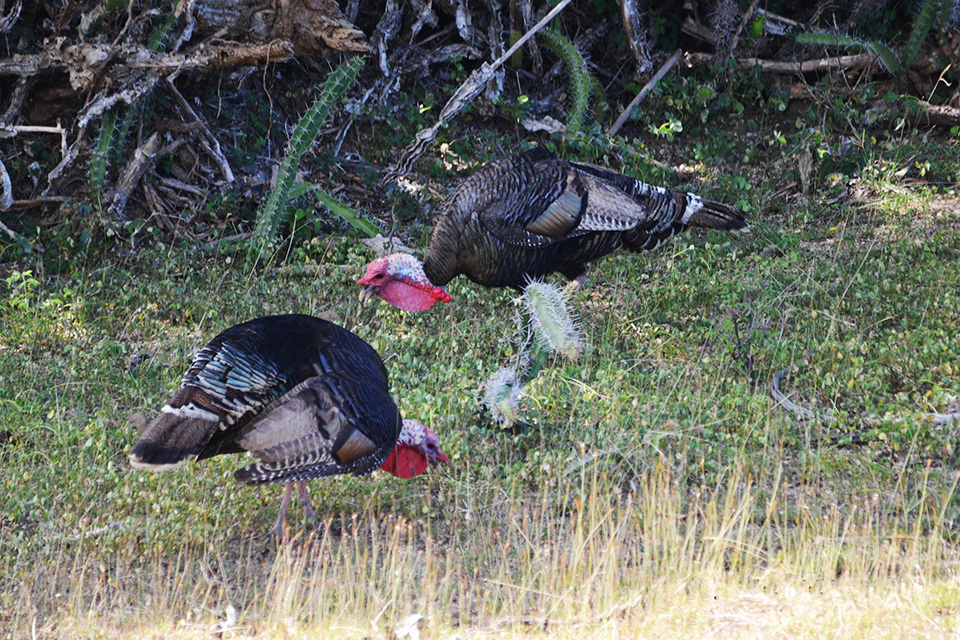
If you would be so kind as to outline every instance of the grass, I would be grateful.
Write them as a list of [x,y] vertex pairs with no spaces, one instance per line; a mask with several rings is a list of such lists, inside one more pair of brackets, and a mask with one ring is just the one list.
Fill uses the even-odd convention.
[[[595,266],[589,284],[572,297],[586,345],[578,361],[555,360],[525,389],[516,426],[501,429],[480,410],[481,383],[517,353],[511,295],[457,280],[448,288],[455,301],[419,315],[358,303],[355,280],[368,257],[353,241],[295,243],[287,263],[313,265],[307,277],[285,267],[255,268],[238,249],[212,256],[141,230],[138,250],[106,242],[6,263],[0,355],[0,638],[229,637],[400,637],[407,617],[420,614],[422,637],[923,637],[960,632],[958,424],[935,426],[926,414],[955,410],[960,390],[960,223],[955,197],[907,184],[898,168],[914,166],[900,148],[871,149],[853,196],[838,204],[809,200],[781,203],[771,182],[708,195],[746,199],[757,213],[752,236],[684,236],[652,255],[617,255]],[[130,416],[153,415],[174,390],[194,351],[225,327],[259,315],[284,312],[329,313],[380,350],[403,413],[435,428],[452,466],[407,483],[382,476],[316,481],[310,486],[324,525],[313,531],[291,516],[295,542],[280,548],[260,536],[273,520],[280,489],[239,487],[229,476],[242,459],[225,456],[156,476],[132,472],[124,455],[137,437]],[[773,404],[766,388],[781,369],[789,369],[784,390],[819,418],[804,424]],[[941,188],[959,157],[955,143],[925,143]]]

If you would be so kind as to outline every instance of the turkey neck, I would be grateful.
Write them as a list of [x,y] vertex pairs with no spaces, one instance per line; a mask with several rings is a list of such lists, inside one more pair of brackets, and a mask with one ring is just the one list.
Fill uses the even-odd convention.
[[423,262],[424,273],[433,285],[444,286],[457,275],[458,235],[455,225],[457,221],[451,220],[451,216],[444,213],[439,219],[436,226],[426,255]]

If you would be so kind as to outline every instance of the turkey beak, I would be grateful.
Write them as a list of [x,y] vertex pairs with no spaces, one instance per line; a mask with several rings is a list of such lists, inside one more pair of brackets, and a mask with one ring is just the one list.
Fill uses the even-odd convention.
[[378,288],[372,285],[364,285],[361,290],[359,296],[361,301],[365,304],[369,302],[373,298],[377,295]]
[[442,452],[438,452],[436,459],[432,461],[433,466],[440,466],[441,464],[445,464],[449,466],[449,460],[447,456]]

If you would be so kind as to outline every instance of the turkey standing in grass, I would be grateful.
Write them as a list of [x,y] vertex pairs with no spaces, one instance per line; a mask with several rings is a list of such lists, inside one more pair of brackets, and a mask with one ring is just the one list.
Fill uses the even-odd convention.
[[429,465],[447,461],[434,432],[413,420],[403,420],[388,390],[388,375],[377,352],[354,334],[330,322],[303,314],[262,317],[227,329],[202,349],[185,375],[179,391],[146,428],[129,456],[134,468],[152,471],[170,470],[191,457],[199,460],[217,455],[249,451],[261,461],[235,470],[235,480],[253,485],[287,482],[277,521],[271,532],[281,536],[294,482],[298,485],[307,519],[315,518],[304,481],[315,478],[347,473],[363,476],[379,467],[403,479],[418,476]]
[[460,184],[444,204],[423,264],[411,255],[396,253],[373,260],[358,283],[364,286],[363,297],[377,295],[397,307],[409,311],[424,311],[438,301],[449,302],[451,298],[442,287],[461,273],[479,285],[522,289],[528,281],[558,271],[569,279],[584,282],[587,264],[622,247],[635,252],[655,249],[668,238],[691,227],[725,230],[747,229],[743,212],[735,207],[651,185],[594,165],[560,160],[540,148],[489,162]]

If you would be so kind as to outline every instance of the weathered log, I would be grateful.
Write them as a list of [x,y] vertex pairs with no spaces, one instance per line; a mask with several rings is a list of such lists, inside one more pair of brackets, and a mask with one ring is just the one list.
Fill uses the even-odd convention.
[[290,42],[279,41],[261,45],[242,45],[231,43],[203,47],[197,51],[189,54],[163,54],[152,51],[141,45],[129,44],[113,48],[105,44],[85,44],[51,48],[39,54],[22,55],[18,54],[6,59],[0,59],[0,75],[27,77],[50,71],[67,71],[70,75],[71,83],[76,90],[87,89],[108,62],[118,71],[110,79],[117,84],[125,84],[122,75],[129,77],[136,70],[152,69],[164,72],[180,71],[197,69],[201,70],[285,61],[294,56],[294,48]]
[[[844,71],[863,68],[875,63],[876,59],[872,54],[864,53],[860,54],[841,56],[801,61],[776,61],[750,57],[746,58],[738,58],[734,61],[740,69],[749,69],[755,66],[759,66],[764,70],[772,73],[781,74],[810,73],[821,72],[829,70],[839,70]],[[696,52],[687,54],[686,59],[691,64],[705,64],[711,62],[713,58],[712,54]]]
[[197,31],[207,33],[224,33],[231,38],[263,43],[284,39],[292,43],[296,55],[308,55],[320,52],[328,48],[342,51],[367,52],[369,48],[365,35],[345,18],[336,0],[293,0],[285,3],[275,0],[202,0],[194,9]]

